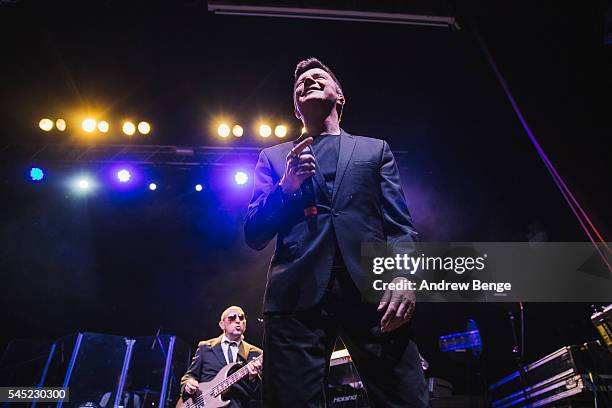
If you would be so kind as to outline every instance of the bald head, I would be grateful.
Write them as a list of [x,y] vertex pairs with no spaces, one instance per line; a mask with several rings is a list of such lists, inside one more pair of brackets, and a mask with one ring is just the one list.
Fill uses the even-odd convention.
[[241,307],[235,306],[230,306],[222,312],[220,321],[219,322],[219,326],[227,338],[233,341],[238,341],[243,336],[246,329],[246,315]]
[[229,307],[225,309],[222,313],[220,317],[220,320],[224,320],[229,314],[233,313],[237,313],[245,315],[245,314],[242,308],[238,306],[229,306]]

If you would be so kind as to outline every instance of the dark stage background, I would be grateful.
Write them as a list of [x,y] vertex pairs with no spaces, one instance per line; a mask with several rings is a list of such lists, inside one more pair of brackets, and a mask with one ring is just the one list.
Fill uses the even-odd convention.
[[[445,11],[457,16],[462,30],[408,26],[209,15],[202,1],[128,3],[116,1],[73,3],[21,1],[0,3],[2,145],[83,142],[76,134],[43,134],[35,127],[42,116],[64,116],[92,108],[112,119],[130,115],[149,119],[155,131],[143,142],[115,136],[96,142],[225,146],[209,128],[215,115],[230,114],[246,127],[260,115],[290,122],[294,131],[300,127],[292,115],[291,89],[294,64],[303,57],[318,56],[336,72],[348,98],[342,125],[348,132],[387,139],[394,150],[408,151],[402,180],[410,209],[424,241],[526,241],[532,224],[552,241],[583,241],[587,240],[519,124],[473,36],[471,27],[478,26],[541,144],[605,237],[609,231],[609,182],[610,96],[612,89],[612,49],[602,44],[606,1],[564,7],[554,2],[515,1],[509,9],[494,2],[429,3],[431,14]],[[245,247],[241,225],[251,190],[221,183],[227,169],[141,169],[163,174],[164,186],[157,193],[105,190],[78,200],[57,181],[35,186],[22,178],[28,161],[7,154],[4,148],[0,164],[1,219],[0,244],[2,347],[12,338],[51,338],[79,330],[128,335],[155,334],[159,327],[195,345],[199,339],[217,336],[218,314],[229,304],[241,304],[250,316],[247,338],[257,344],[261,338],[260,309],[271,246],[259,254]],[[468,318],[474,318],[483,334],[487,378],[494,379],[514,369],[508,310],[517,306],[420,304],[414,323],[421,352],[431,362],[431,374],[449,379],[461,389],[475,389],[475,377],[464,375],[464,365],[437,351],[437,336],[463,330]],[[531,361],[567,344],[584,342],[597,336],[589,321],[590,307],[584,304],[526,304],[526,359]],[[47,166],[58,180],[80,169],[103,172],[105,168],[83,164]],[[231,145],[261,147],[274,143],[246,135]],[[202,194],[191,192],[190,183],[200,177],[210,181]]]

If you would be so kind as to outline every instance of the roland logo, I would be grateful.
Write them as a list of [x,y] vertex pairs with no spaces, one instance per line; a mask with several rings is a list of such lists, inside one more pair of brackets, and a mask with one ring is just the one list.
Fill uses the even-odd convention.
[[338,397],[335,397],[333,400],[334,403],[338,403],[350,401],[356,401],[358,398],[358,394],[353,394],[355,395],[350,395]]

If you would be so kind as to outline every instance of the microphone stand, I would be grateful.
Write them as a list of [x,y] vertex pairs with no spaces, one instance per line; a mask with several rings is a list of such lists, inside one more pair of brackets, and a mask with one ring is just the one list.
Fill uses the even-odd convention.
[[530,395],[528,391],[527,392],[528,384],[524,363],[524,323],[523,306],[522,302],[519,302],[520,315],[521,319],[521,343],[519,346],[519,341],[516,332],[515,321],[515,317],[512,312],[508,312],[508,315],[510,322],[514,345],[512,351],[518,370],[519,377],[522,389],[522,393],[525,399],[526,407],[530,407],[533,405],[527,402]]

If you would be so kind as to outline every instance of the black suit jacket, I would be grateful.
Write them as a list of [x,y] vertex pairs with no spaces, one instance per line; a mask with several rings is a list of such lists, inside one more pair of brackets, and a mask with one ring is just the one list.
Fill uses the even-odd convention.
[[[193,378],[199,382],[207,382],[212,380],[223,367],[227,364],[221,345],[222,336],[200,342],[190,365],[186,373],[181,379],[181,392],[185,398],[190,395],[184,393],[184,383],[189,378]],[[256,398],[259,390],[260,380],[252,381],[245,379],[232,386],[227,395],[231,402],[228,406],[230,408],[240,408],[247,407],[249,399]],[[237,357],[237,361],[245,362],[253,359],[262,353],[261,349],[248,343],[243,340],[240,345]]]
[[411,219],[400,183],[399,171],[389,146],[385,141],[367,137],[355,136],[342,131],[340,136],[323,136],[341,138],[339,156],[333,192],[331,198],[326,192],[324,179],[319,170],[313,178],[318,214],[313,220],[307,220],[303,214],[304,203],[300,197],[285,197],[278,184],[285,170],[287,154],[293,146],[292,141],[261,150],[254,176],[254,190],[245,221],[245,238],[248,245],[257,250],[263,249],[276,236],[276,248],[269,267],[264,304],[264,312],[305,310],[314,306],[319,302],[329,282],[334,255],[335,237],[349,273],[359,288],[362,281],[361,242],[413,243],[417,235]]

